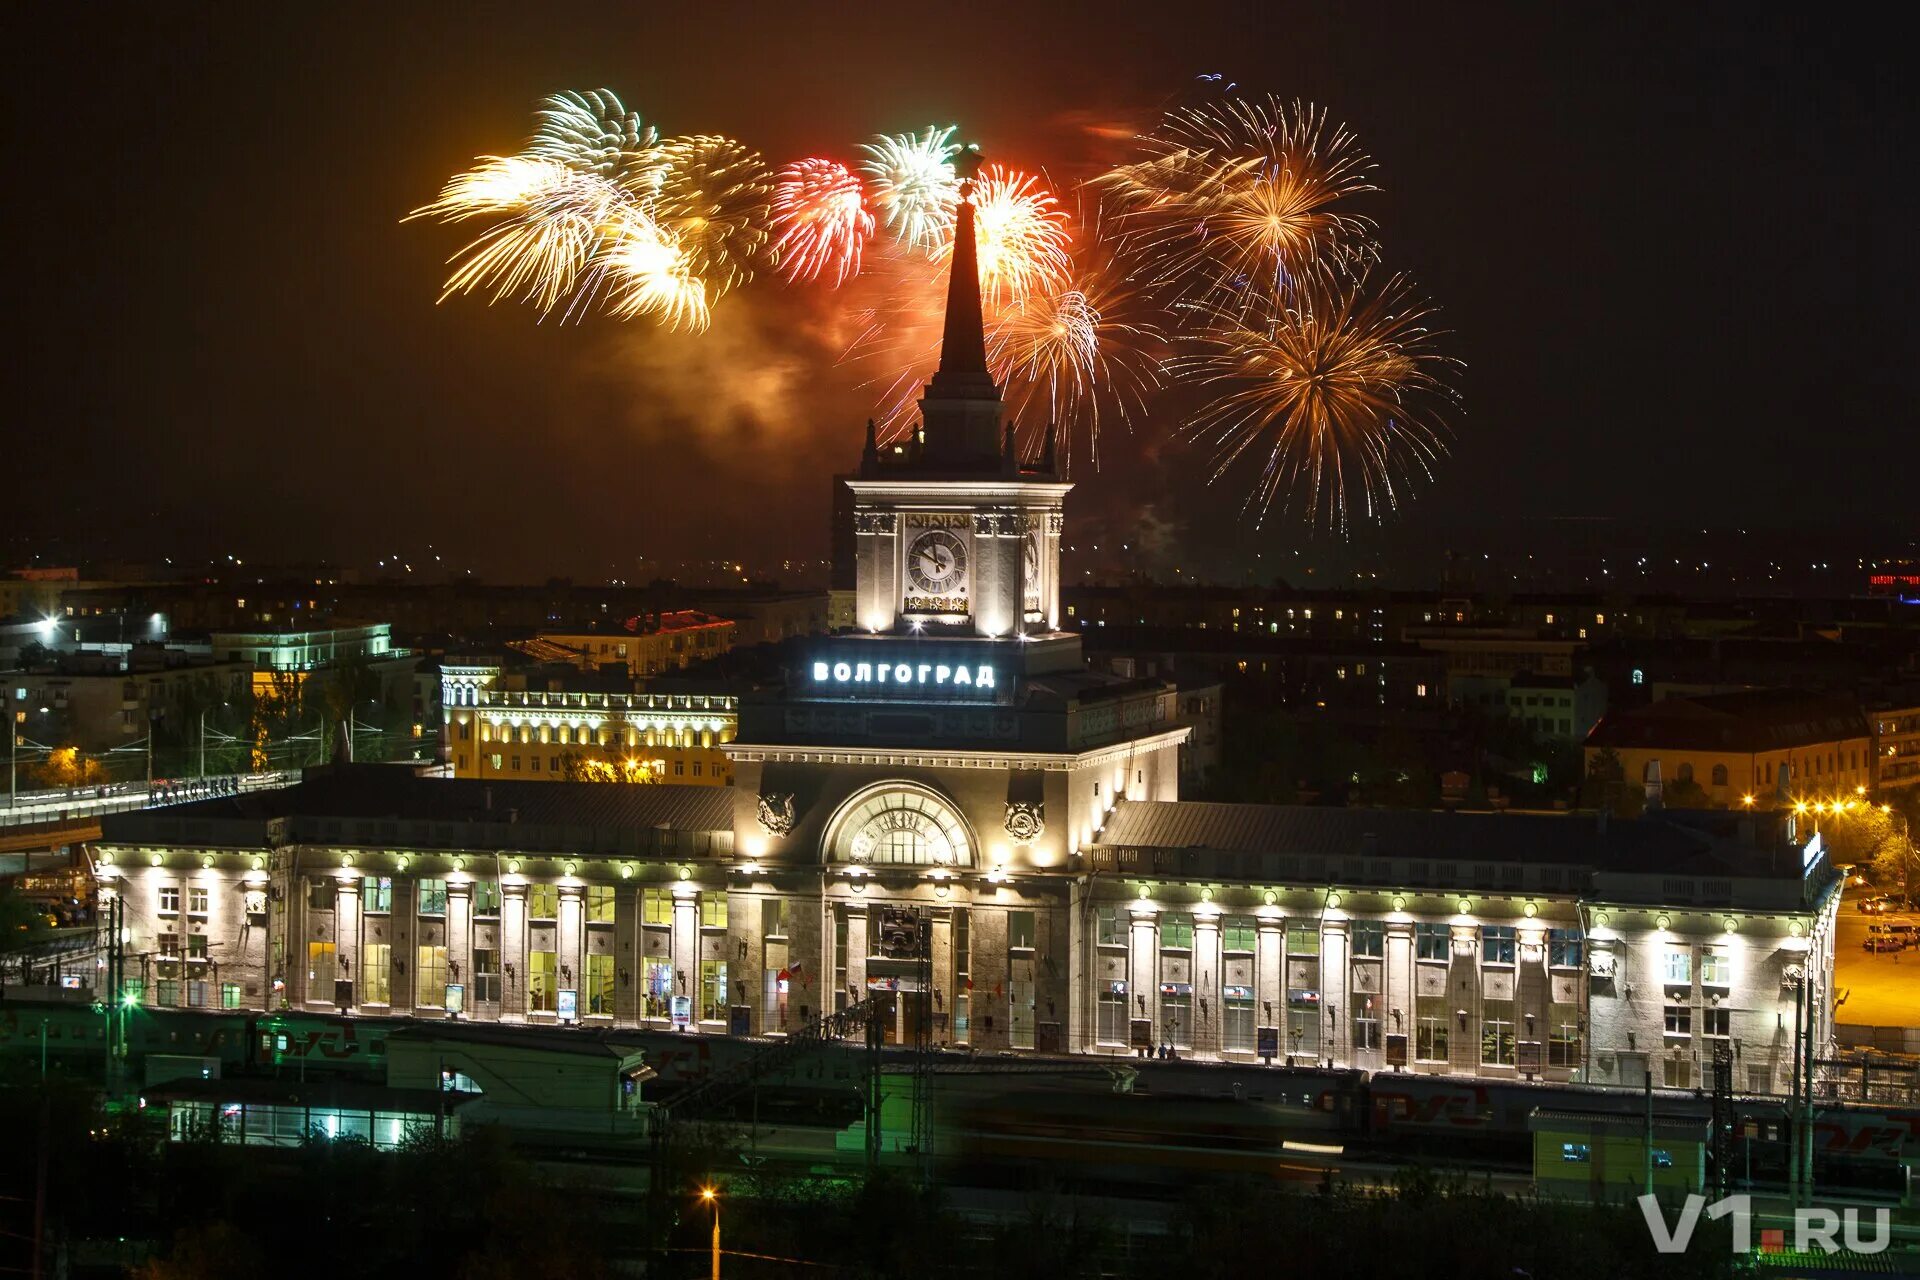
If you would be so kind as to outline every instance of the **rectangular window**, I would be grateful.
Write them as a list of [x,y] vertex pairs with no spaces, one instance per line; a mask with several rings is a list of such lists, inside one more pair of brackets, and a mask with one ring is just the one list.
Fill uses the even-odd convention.
[[1690,1036],[1692,1032],[1692,1010],[1690,1004],[1684,1003],[1668,1002],[1665,1006],[1665,1034],[1672,1036]]
[[180,910],[181,895],[178,886],[164,886],[158,889],[158,913],[164,915],[177,915]]
[[485,916],[496,917],[500,914],[501,900],[500,882],[491,880],[475,880],[473,884],[473,912],[475,916]]
[[1549,1067],[1578,1068],[1582,1066],[1582,1039],[1576,1010],[1569,1006],[1556,1006],[1550,1016],[1550,1032],[1548,1048],[1548,1063]]
[[1549,947],[1549,964],[1553,967],[1579,968],[1583,963],[1583,937],[1578,930],[1550,929],[1548,941]]
[[363,1004],[389,1004],[391,1000],[391,946],[384,943],[367,943],[361,947],[361,968],[359,988],[359,1002]]
[[331,942],[310,942],[308,946],[309,958],[307,996],[309,1000],[332,1001],[334,997],[333,984],[338,976],[335,955],[335,944]]
[[614,1013],[614,957],[610,954],[591,954],[586,957],[586,1012],[591,1015],[610,1016]]
[[787,1020],[791,980],[790,974],[786,970],[770,968],[763,971],[763,1008],[762,1013],[763,1033],[785,1033],[787,1029]]
[[1009,1045],[1016,1049],[1033,1049],[1035,1042],[1035,1007],[1036,985],[1032,976],[1032,964],[1024,963],[1014,967],[1008,983],[1006,1007],[1009,1015]]
[[1515,960],[1515,929],[1510,926],[1483,926],[1482,931],[1483,962],[1491,964],[1512,964]]
[[1669,948],[1664,955],[1664,978],[1667,985],[1691,985],[1691,952],[1685,948]]
[[1255,1048],[1255,1010],[1253,989],[1247,986],[1229,985],[1223,989],[1223,1047],[1229,1051],[1252,1052]]
[[225,1010],[236,1010],[241,1008],[242,987],[240,983],[234,982],[223,982],[221,986],[221,1008]]
[[1731,966],[1729,954],[1723,950],[1712,948],[1702,950],[1700,958],[1700,981],[1703,986],[1725,987],[1731,985]]
[[210,893],[208,888],[204,886],[191,886],[188,890],[188,910],[191,915],[204,916],[208,914],[209,908]]
[[1663,1085],[1668,1088],[1685,1089],[1693,1086],[1691,1061],[1688,1057],[1676,1055],[1663,1058]]
[[1183,984],[1161,984],[1161,1036],[1163,1041],[1179,1048],[1189,1048],[1192,1041],[1192,997],[1190,985]]
[[702,960],[700,964],[701,1018],[706,1021],[725,1021],[728,1012],[727,961]]
[[672,922],[673,900],[671,890],[649,888],[642,891],[642,922],[647,925],[669,926]]
[[1162,918],[1160,944],[1163,948],[1191,950],[1193,944],[1193,919],[1191,914],[1186,912],[1169,912]]
[[1385,931],[1383,922],[1355,921],[1351,927],[1352,954],[1356,957],[1367,958],[1378,958],[1384,956],[1384,945]]
[[1106,946],[1124,946],[1128,943],[1130,927],[1130,914],[1124,907],[1104,906],[1096,909],[1096,944]]
[[1289,923],[1285,932],[1287,954],[1305,956],[1318,955],[1320,951],[1320,932],[1317,924],[1295,924]]
[[643,993],[644,1003],[643,1016],[652,1019],[666,1019],[671,1015],[670,998],[672,993],[673,971],[670,963],[663,961],[650,961],[645,965]]
[[1126,982],[1109,980],[1099,985],[1096,1002],[1096,1041],[1104,1045],[1126,1045],[1129,1041],[1128,995]]
[[700,923],[702,928],[725,929],[728,924],[728,896],[723,890],[700,894]]
[[500,952],[496,949],[475,948],[472,953],[473,981],[473,1001],[483,1003],[497,1003],[500,997]]
[[1377,1051],[1380,1047],[1380,1024],[1375,1011],[1362,1005],[1355,1013],[1353,1020],[1353,1037],[1352,1046],[1355,1051]]
[[1730,1006],[1706,1007],[1702,1011],[1702,1032],[1706,1037],[1730,1038]]
[[615,916],[615,891],[612,887],[590,886],[584,892],[586,919],[588,923],[613,923]]
[[417,948],[416,975],[416,1005],[428,1007],[441,1007],[444,1003],[448,978],[448,951],[446,947],[423,945]]
[[1516,1040],[1514,1022],[1514,1002],[1510,1000],[1483,999],[1481,1038],[1481,1062],[1488,1065],[1513,1066],[1516,1061]]
[[1011,950],[1031,950],[1035,949],[1037,929],[1035,911],[1009,911],[1007,915],[1008,933],[1008,945]]
[[363,911],[370,914],[382,914],[391,912],[392,882],[391,877],[363,877],[362,882],[361,898]]
[[1590,1144],[1566,1142],[1562,1144],[1562,1161],[1569,1163],[1591,1163]]
[[777,898],[764,898],[761,903],[761,929],[763,938],[782,938],[787,936],[785,900]]
[[554,1013],[556,1006],[557,976],[557,953],[553,951],[536,950],[529,953],[527,978],[528,1012]]
[[1450,959],[1450,926],[1443,924],[1422,924],[1415,925],[1416,957],[1421,960],[1444,961]]
[[1251,952],[1255,950],[1257,941],[1257,926],[1254,918],[1243,916],[1229,916],[1224,919],[1222,927],[1222,946],[1225,951]]
[[559,898],[557,886],[548,884],[536,884],[528,886],[528,918],[536,920],[557,920]]
[[1318,1059],[1320,1040],[1319,1023],[1320,1013],[1318,1001],[1304,1001],[1300,992],[1290,994],[1287,1012],[1287,1044],[1289,1053]]
[[445,915],[447,908],[447,882],[443,879],[422,879],[417,882],[417,913],[421,915]]

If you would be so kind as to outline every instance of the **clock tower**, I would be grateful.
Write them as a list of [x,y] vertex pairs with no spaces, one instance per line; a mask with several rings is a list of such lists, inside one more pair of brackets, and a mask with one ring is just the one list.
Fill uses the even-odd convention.
[[859,474],[847,482],[854,495],[857,630],[874,635],[919,635],[999,639],[1050,634],[1059,631],[1059,552],[1064,498],[1071,486],[1059,474],[1051,429],[1041,458],[1024,460],[1016,451],[1013,425],[1002,421],[1003,404],[987,363],[975,240],[974,177],[981,161],[971,146],[955,160],[961,179],[940,362],[920,402],[920,420],[907,440],[882,448],[870,421]]

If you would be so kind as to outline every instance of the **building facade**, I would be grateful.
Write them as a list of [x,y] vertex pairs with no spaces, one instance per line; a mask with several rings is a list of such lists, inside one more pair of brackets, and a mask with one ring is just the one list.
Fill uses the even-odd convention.
[[[856,629],[798,645],[782,677],[740,695],[729,742],[732,787],[540,785],[487,775],[440,781],[389,767],[337,765],[292,788],[108,818],[95,861],[127,909],[130,968],[146,1001],[682,1029],[690,1035],[782,1035],[829,1011],[869,1000],[886,1038],[1010,1052],[1128,1055],[1165,1049],[1199,1058],[1691,1086],[1724,1045],[1744,1088],[1784,1090],[1801,1000],[1818,1043],[1829,1041],[1836,877],[1817,840],[1801,839],[1791,814],[1660,814],[1639,820],[1201,804],[1179,800],[1180,748],[1192,730],[1175,685],[1158,676],[1091,670],[1060,618],[1059,557],[1067,485],[1051,455],[1019,457],[985,361],[969,202],[959,204],[942,357],[911,438],[883,449],[870,432],[859,472],[848,480],[856,545]],[[552,693],[511,702],[481,665],[443,663],[449,709],[476,754],[595,747],[616,713],[660,733],[723,708],[589,705]]]

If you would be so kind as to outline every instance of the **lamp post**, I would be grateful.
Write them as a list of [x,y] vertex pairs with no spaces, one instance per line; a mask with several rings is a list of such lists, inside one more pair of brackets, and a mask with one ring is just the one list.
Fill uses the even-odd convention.
[[715,1188],[711,1186],[704,1186],[700,1194],[701,1200],[711,1207],[713,1214],[713,1222],[711,1239],[710,1270],[711,1280],[720,1280],[721,1274],[720,1212],[718,1196]]

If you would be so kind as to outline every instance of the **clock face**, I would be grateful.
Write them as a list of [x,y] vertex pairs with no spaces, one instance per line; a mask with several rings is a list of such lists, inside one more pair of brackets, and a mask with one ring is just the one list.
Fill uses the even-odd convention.
[[931,530],[920,535],[910,544],[907,554],[907,573],[910,581],[917,590],[929,593],[951,595],[964,591],[967,577],[967,553],[965,544],[953,534],[945,530]]

